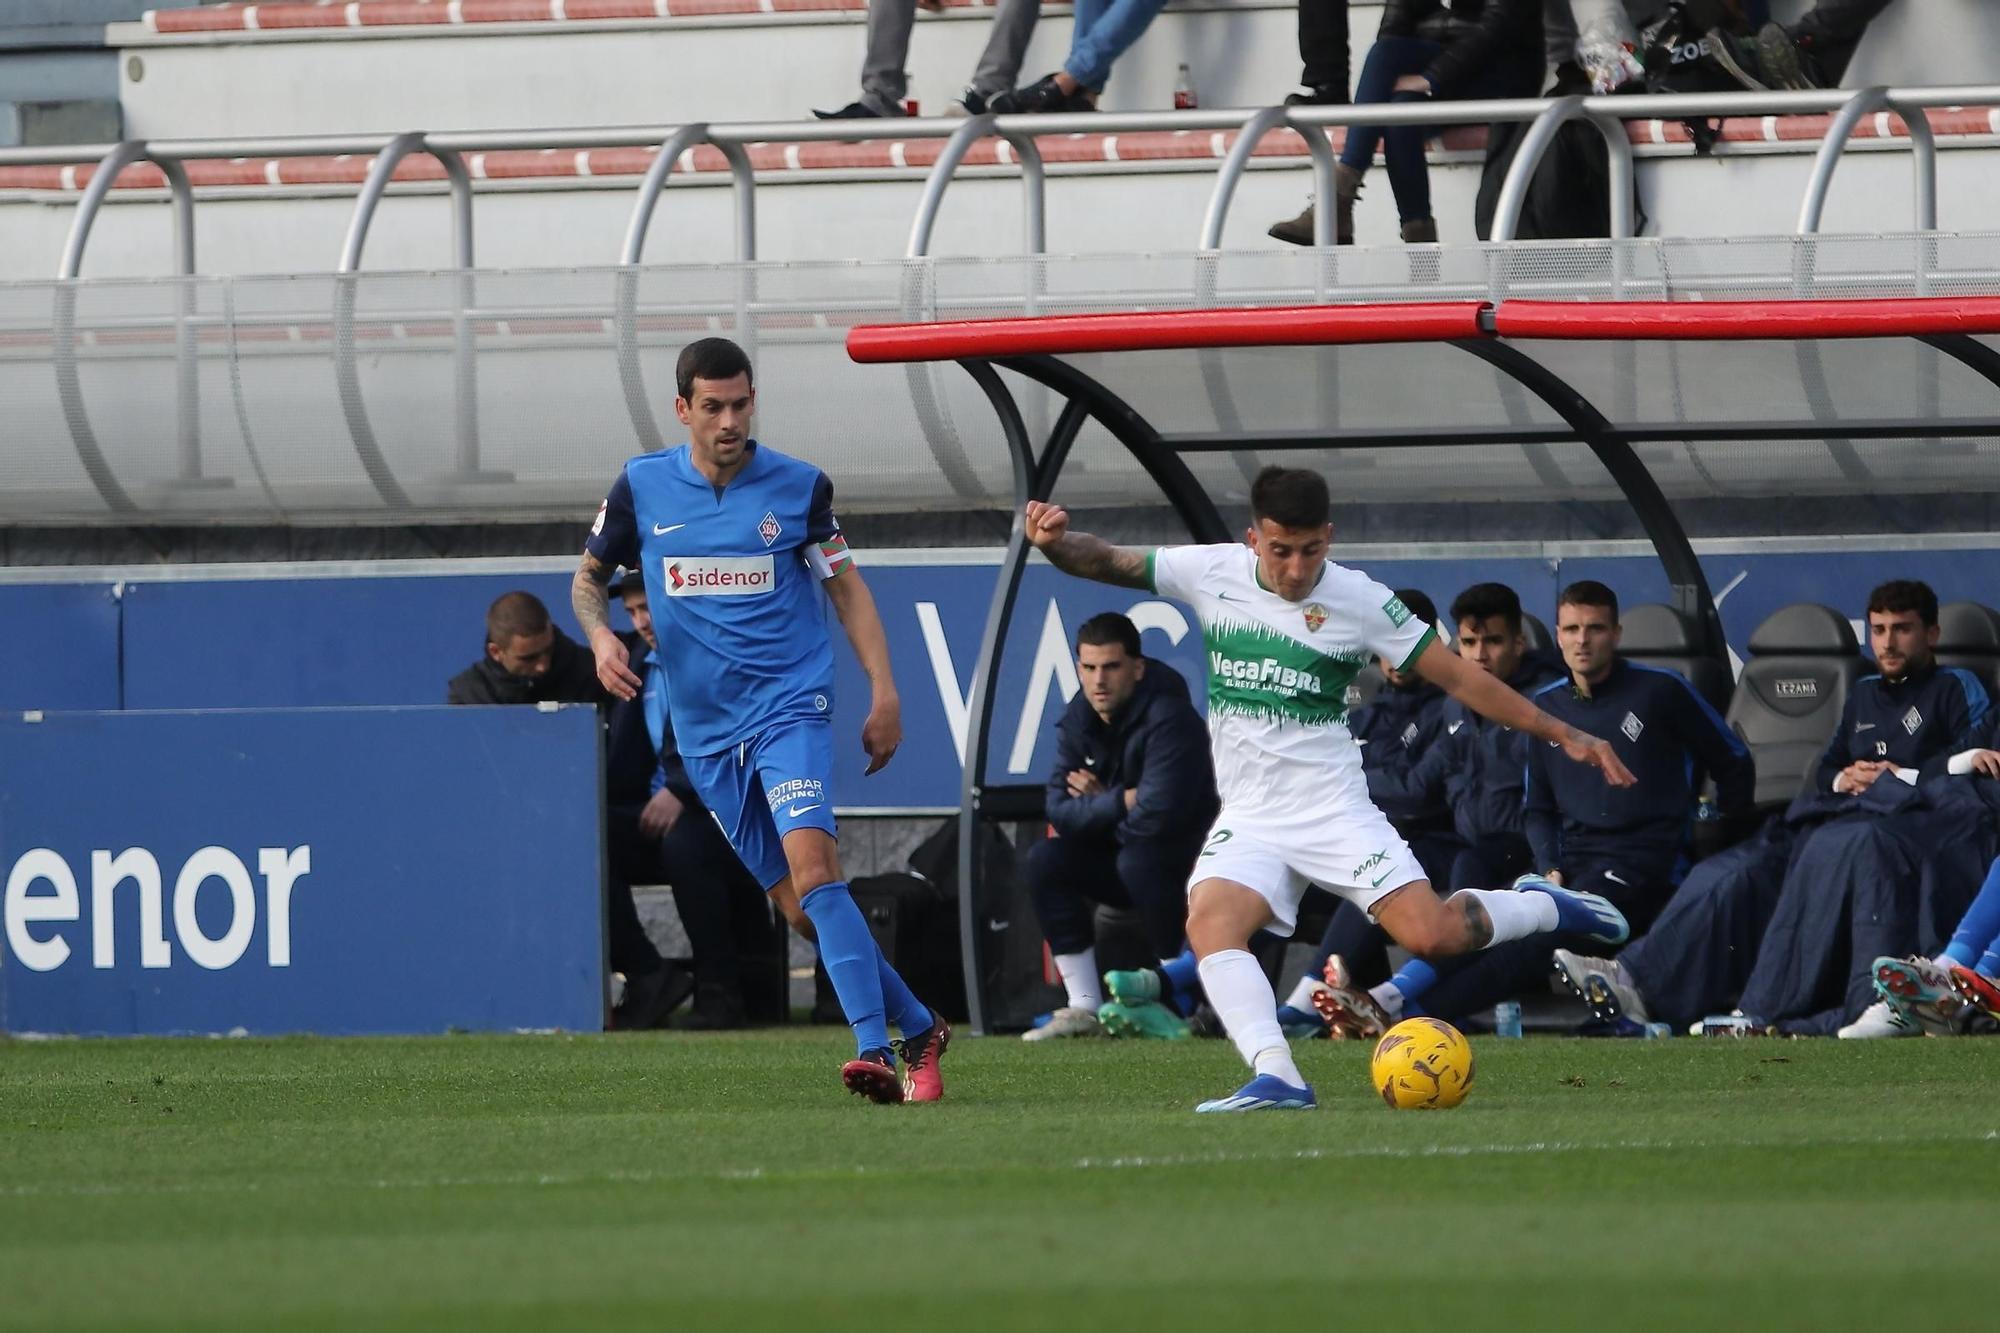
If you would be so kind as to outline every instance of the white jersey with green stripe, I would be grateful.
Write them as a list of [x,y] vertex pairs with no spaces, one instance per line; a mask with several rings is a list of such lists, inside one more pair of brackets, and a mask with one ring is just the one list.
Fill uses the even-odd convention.
[[1295,790],[1300,767],[1316,770],[1318,794],[1365,792],[1360,753],[1346,725],[1347,689],[1358,672],[1377,656],[1408,668],[1435,637],[1435,629],[1411,613],[1392,591],[1362,573],[1328,561],[1310,595],[1295,603],[1266,589],[1257,575],[1256,554],[1244,545],[1161,547],[1148,555],[1148,576],[1155,592],[1191,605],[1201,625],[1206,644],[1208,717],[1220,791],[1225,804],[1276,799],[1310,800],[1310,792]]

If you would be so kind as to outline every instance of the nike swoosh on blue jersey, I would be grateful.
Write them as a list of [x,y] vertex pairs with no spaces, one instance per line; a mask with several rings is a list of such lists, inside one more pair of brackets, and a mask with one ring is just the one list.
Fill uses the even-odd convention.
[[788,817],[796,818],[801,815],[820,808],[823,802],[802,806],[793,806],[785,812]]
[[678,530],[688,525],[685,523],[676,523],[678,524],[664,526],[655,524],[653,528],[653,534],[657,536],[667,534]]

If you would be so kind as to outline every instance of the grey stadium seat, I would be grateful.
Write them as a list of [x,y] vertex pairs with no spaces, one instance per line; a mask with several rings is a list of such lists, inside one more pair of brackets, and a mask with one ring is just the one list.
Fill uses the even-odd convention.
[[1835,731],[1853,683],[1868,670],[1848,619],[1829,607],[1807,603],[1783,607],[1758,626],[1749,639],[1750,659],[1745,663],[1725,717],[1753,752],[1757,771],[1755,798],[1759,807],[1786,805],[1798,792],[1809,771]]
[[1939,612],[1940,634],[1936,653],[1941,666],[1966,668],[1977,676],[1990,694],[2000,695],[2000,613],[1985,605],[1971,601],[1958,601],[1944,605]]
[[1560,663],[1561,655],[1558,647],[1546,624],[1532,614],[1524,612],[1521,620],[1527,654],[1541,656]]
[[1727,661],[1696,652],[1695,635],[1689,620],[1675,608],[1662,604],[1642,604],[1622,611],[1622,655],[1636,663],[1673,670],[1686,678],[1698,693],[1720,712],[1727,712],[1732,693],[1732,677]]

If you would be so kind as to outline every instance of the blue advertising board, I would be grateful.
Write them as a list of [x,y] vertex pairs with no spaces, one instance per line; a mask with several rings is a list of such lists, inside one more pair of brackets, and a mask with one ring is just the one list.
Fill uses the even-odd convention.
[[[43,593],[62,609],[51,638],[30,637],[0,682],[0,707],[120,706],[129,709],[419,704],[442,700],[446,680],[481,654],[484,608],[502,592],[525,588],[547,602],[559,626],[570,628],[568,561],[536,561],[499,573],[489,563],[470,571],[320,575],[295,568],[276,578],[210,578],[190,569],[171,581],[133,580],[115,600],[109,585],[0,589],[0,611],[11,594]],[[837,626],[835,800],[845,810],[943,810],[957,806],[970,686],[999,562],[998,550],[862,554],[862,563],[885,623],[902,704],[906,742],[888,769],[866,778],[859,736],[868,703],[868,687]],[[1199,681],[1203,667],[1200,639],[1184,609],[1146,594],[1082,583],[1037,563],[1024,578],[998,681],[989,782],[1039,782],[1053,756],[1052,723],[1077,686],[1069,647],[1080,621],[1101,610],[1126,611],[1140,622],[1147,651]],[[1877,540],[1822,550],[1772,550],[1772,543],[1746,543],[1702,556],[1732,650],[1741,659],[1754,626],[1779,607],[1798,601],[1826,602],[1859,621],[1868,588],[1890,577],[1925,578],[1945,601],[1967,598],[2000,605],[2000,560],[1990,548],[1896,550]],[[1629,605],[1668,597],[1664,574],[1653,555],[1621,543],[1611,555],[1468,555],[1445,549],[1435,558],[1345,556],[1387,585],[1423,587],[1442,608],[1470,583],[1496,579],[1515,586],[1528,610],[1549,620],[1558,588],[1580,577],[1604,580]],[[43,680],[44,688],[19,693],[13,681]],[[116,680],[116,704],[102,701]]]
[[118,588],[109,581],[0,585],[0,624],[9,627],[5,652],[0,654],[0,711],[39,709],[114,709],[121,706],[119,689],[121,610]]
[[604,997],[603,854],[598,723],[593,708],[435,708],[76,714],[0,718],[0,927],[0,1027],[13,1032],[96,1034],[249,1033],[415,1033],[460,1030],[601,1029]]

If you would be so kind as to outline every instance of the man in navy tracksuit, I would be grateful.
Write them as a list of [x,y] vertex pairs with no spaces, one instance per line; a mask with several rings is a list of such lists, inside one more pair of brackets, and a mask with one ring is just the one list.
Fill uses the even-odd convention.
[[[1188,876],[1219,808],[1207,728],[1194,708],[1186,681],[1172,666],[1141,656],[1139,630],[1123,614],[1106,613],[1087,620],[1077,632],[1080,689],[1058,724],[1058,757],[1047,785],[1046,812],[1054,836],[1036,844],[1026,857],[1026,879],[1068,1001],[1029,1040],[1096,1035],[1104,1000],[1094,949],[1093,906],[1101,903],[1137,909],[1150,946],[1167,967],[1158,998],[1190,1000],[1197,986],[1191,955],[1183,965]],[[1185,1035],[1185,1020],[1162,1003],[1121,1007],[1120,1011],[1143,1009],[1138,1026],[1148,1035]]]
[[[1696,866],[1648,933],[1612,961],[1558,951],[1557,962],[1573,990],[1592,989],[1602,1002],[1594,1005],[1600,1018],[1661,1019],[1678,1028],[1738,1002],[1750,1013],[1752,972],[1768,948],[1778,960],[1791,950],[1800,927],[1827,906],[1816,894],[1816,884],[1847,852],[1858,830],[1913,803],[1917,779],[1943,771],[1951,755],[1978,744],[1987,707],[1985,692],[1968,672],[1936,668],[1933,651],[1937,635],[1935,594],[1921,582],[1898,580],[1872,590],[1867,608],[1870,642],[1882,674],[1861,678],[1849,695],[1840,723],[1805,787],[1787,810],[1747,841]],[[1766,940],[1781,905],[1786,904],[1785,924]],[[1774,1023],[1781,1010],[1751,1016]]]
[[[1550,715],[1609,739],[1638,784],[1612,791],[1599,779],[1592,790],[1581,767],[1545,745],[1528,746],[1525,780],[1525,829],[1537,869],[1557,883],[1606,896],[1623,911],[1636,934],[1644,931],[1671,896],[1680,877],[1702,773],[1714,779],[1719,809],[1728,814],[1749,810],[1754,796],[1754,765],[1747,747],[1679,673],[1629,663],[1617,654],[1620,633],[1616,595],[1603,583],[1582,580],[1563,589],[1557,604],[1557,639],[1570,675],[1540,688],[1532,697]],[[1548,941],[1521,940],[1488,951],[1417,998],[1426,1012],[1450,1018],[1475,1013],[1510,995],[1542,987],[1550,969]]]

